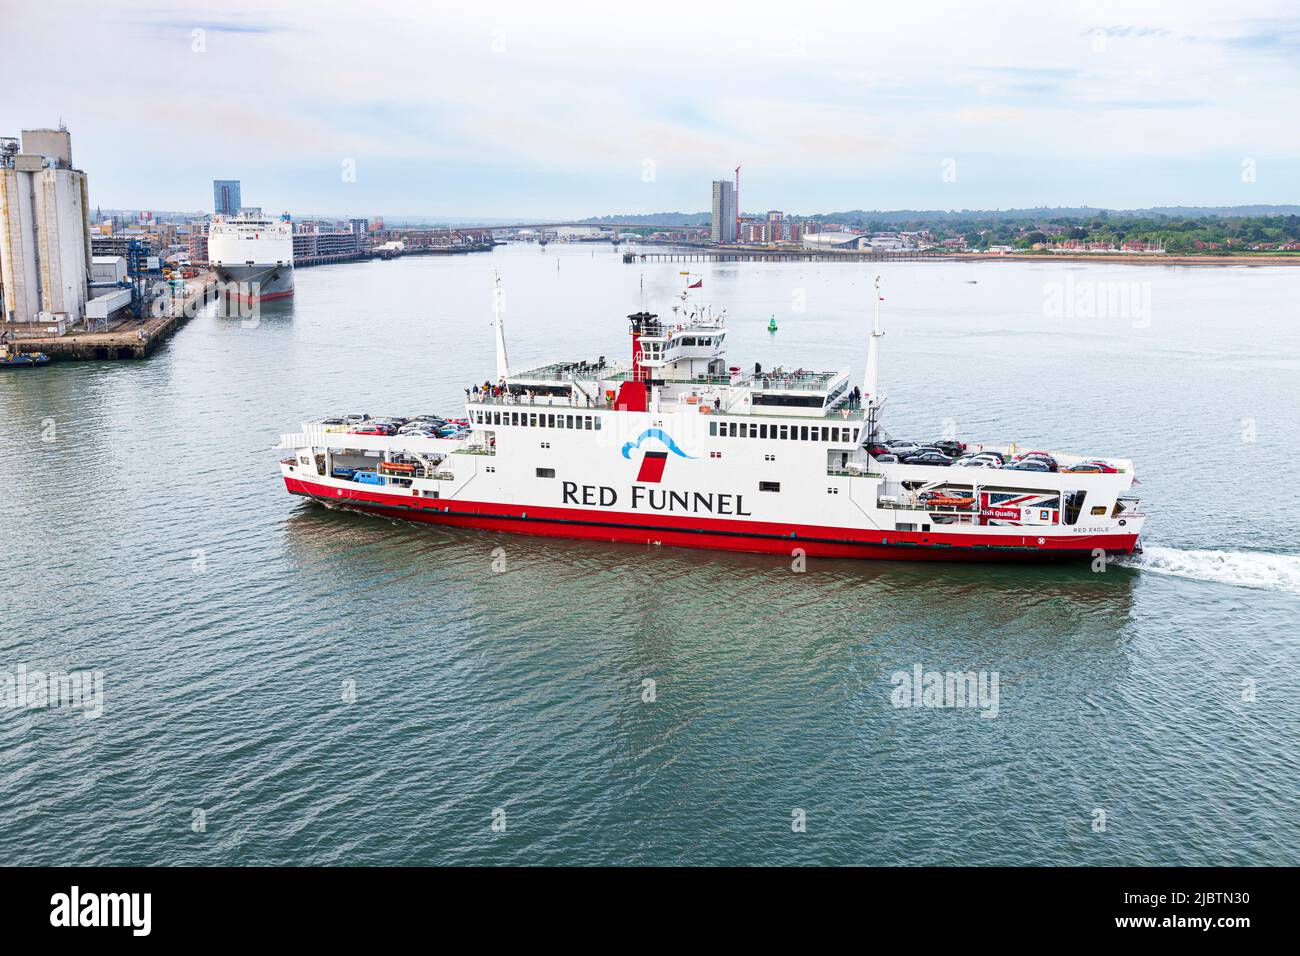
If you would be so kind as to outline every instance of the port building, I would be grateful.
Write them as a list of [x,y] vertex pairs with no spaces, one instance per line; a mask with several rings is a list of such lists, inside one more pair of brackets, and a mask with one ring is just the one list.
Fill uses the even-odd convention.
[[88,275],[91,255],[86,174],[73,166],[69,133],[65,128],[22,130],[20,140],[0,137],[0,282],[3,286],[2,319],[12,323],[36,323],[56,327],[60,333],[83,319],[88,298]]

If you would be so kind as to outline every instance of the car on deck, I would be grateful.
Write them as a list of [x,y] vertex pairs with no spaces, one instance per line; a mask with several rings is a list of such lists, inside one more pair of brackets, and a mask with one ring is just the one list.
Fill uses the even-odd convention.
[[1061,468],[1061,473],[1068,473],[1115,474],[1119,473],[1119,469],[1102,460],[1094,459]]
[[397,431],[396,427],[386,423],[375,422],[364,424],[349,430],[347,434],[389,436],[394,435]]
[[935,466],[947,466],[951,465],[953,460],[949,457],[937,451],[929,451],[919,454],[913,454],[902,458],[903,464]]
[[1022,458],[1002,466],[1006,470],[1044,472],[1051,472],[1056,470],[1055,467],[1038,458]]

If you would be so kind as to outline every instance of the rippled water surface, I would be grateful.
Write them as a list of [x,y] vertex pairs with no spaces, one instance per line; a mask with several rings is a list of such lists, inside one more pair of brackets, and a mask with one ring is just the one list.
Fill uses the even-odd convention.
[[[1300,745],[1300,503],[1282,471],[1295,448],[1300,270],[934,263],[887,265],[883,371],[894,434],[933,439],[951,419],[960,435],[1134,458],[1149,519],[1144,557],[1105,569],[811,561],[803,574],[779,558],[497,536],[328,511],[284,494],[270,445],[306,417],[332,412],[454,411],[467,383],[493,374],[489,293],[495,268],[504,282],[513,362],[626,353],[625,313],[665,306],[685,267],[703,272],[707,299],[729,309],[733,362],[863,369],[869,264],[625,264],[606,246],[552,247],[300,270],[295,301],[269,305],[256,328],[213,316],[196,318],[148,362],[68,364],[0,374],[0,518],[6,586],[0,625],[0,693],[20,669],[103,672],[103,716],[90,720],[64,709],[0,708],[0,863],[241,864],[512,863],[1271,864],[1300,862],[1297,792]],[[923,670],[997,672],[997,711],[893,707],[891,674]],[[1114,317],[1052,316],[1052,296],[1083,284],[1138,283],[1128,311]]]

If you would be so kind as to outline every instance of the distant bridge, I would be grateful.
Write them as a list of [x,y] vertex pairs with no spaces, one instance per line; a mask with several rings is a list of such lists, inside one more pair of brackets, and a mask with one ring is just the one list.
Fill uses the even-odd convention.
[[709,225],[672,226],[630,222],[603,222],[562,221],[556,222],[507,224],[503,225],[458,225],[453,229],[492,230],[551,229],[563,227],[581,227],[603,229],[648,229],[654,231],[664,231],[690,229],[708,229]]

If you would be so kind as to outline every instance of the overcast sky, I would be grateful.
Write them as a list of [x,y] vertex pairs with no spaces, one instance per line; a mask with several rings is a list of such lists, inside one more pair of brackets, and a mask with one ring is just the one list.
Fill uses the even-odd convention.
[[6,2],[3,14],[6,82],[0,95],[0,136],[63,121],[73,133],[74,160],[89,176],[92,205],[210,211],[212,178],[241,179],[245,204],[305,214],[559,217],[708,208],[710,184],[741,162],[744,211],[1100,205],[1114,207],[1300,202],[1300,13],[1294,2],[965,3],[675,2],[331,2]]

